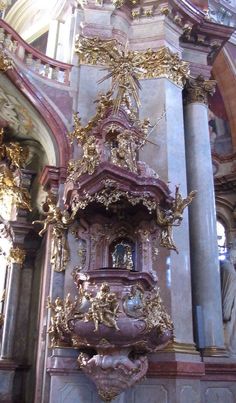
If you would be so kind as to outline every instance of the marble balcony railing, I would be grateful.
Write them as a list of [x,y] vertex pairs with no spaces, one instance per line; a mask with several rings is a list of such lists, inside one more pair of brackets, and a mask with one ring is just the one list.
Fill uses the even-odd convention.
[[24,64],[28,68],[41,77],[51,81],[69,86],[70,84],[70,74],[72,65],[55,60],[48,57],[42,53],[25,42],[6,22],[0,19],[0,45],[7,49],[10,54],[15,62],[19,61]]

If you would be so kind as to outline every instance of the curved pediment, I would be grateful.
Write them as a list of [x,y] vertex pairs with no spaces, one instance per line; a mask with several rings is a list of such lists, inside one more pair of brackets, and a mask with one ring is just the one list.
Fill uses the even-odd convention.
[[137,174],[128,171],[120,167],[114,167],[114,165],[108,162],[102,162],[93,175],[86,174],[81,176],[79,184],[75,185],[72,181],[68,181],[65,185],[65,192],[64,196],[65,204],[72,207],[72,210],[77,210],[86,208],[91,203],[96,202],[104,205],[108,209],[111,205],[124,199],[126,199],[132,206],[140,203],[144,205],[150,212],[156,208],[156,204],[162,203],[166,201],[170,198],[170,192],[166,184],[159,179],[151,177],[142,177]]

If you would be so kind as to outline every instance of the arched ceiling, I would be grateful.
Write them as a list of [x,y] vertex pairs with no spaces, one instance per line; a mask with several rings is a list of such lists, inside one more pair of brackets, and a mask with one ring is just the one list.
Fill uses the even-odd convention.
[[15,137],[24,142],[30,142],[33,148],[33,152],[40,155],[40,164],[42,168],[45,165],[56,165],[58,159],[56,147],[54,143],[53,136],[48,126],[46,125],[37,111],[31,104],[5,75],[1,74],[0,77],[0,118],[1,122],[4,122],[4,126],[8,126],[11,130]]
[[15,4],[11,7],[5,18],[6,22],[25,40],[30,43],[36,39],[47,31],[49,27],[50,21],[54,19],[59,18],[66,8],[70,6],[75,1],[67,0],[17,0]]

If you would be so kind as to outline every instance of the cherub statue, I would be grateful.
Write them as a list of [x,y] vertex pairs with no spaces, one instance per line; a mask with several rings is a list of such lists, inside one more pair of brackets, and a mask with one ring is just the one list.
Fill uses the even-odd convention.
[[68,294],[64,301],[62,298],[58,297],[55,299],[54,304],[48,296],[46,308],[52,310],[51,322],[48,331],[51,341],[51,346],[53,347],[60,346],[62,343],[67,341],[67,336],[70,332],[68,325],[68,321],[72,318],[77,306],[77,298],[75,298],[73,303],[70,299],[70,294]]
[[98,331],[98,325],[103,324],[108,327],[113,327],[117,330],[119,330],[116,320],[119,310],[119,305],[115,294],[110,291],[110,286],[106,283],[102,283],[100,290],[95,297],[90,297],[91,306],[88,311],[84,316],[84,321],[93,321],[95,326],[94,332]]
[[169,209],[168,210],[164,210],[160,208],[158,203],[156,210],[157,219],[157,223],[161,228],[161,234],[160,245],[169,249],[174,250],[178,253],[178,251],[174,243],[173,238],[173,227],[181,224],[183,217],[183,212],[186,207],[191,203],[197,192],[192,190],[187,197],[183,199],[179,192],[179,188],[180,187],[176,186],[175,197]]

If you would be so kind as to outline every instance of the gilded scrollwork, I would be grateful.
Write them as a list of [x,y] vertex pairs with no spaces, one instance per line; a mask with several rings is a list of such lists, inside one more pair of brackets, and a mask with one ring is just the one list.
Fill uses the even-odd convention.
[[137,63],[138,56],[137,52],[130,52],[125,47],[124,51],[121,46],[114,40],[103,41],[98,38],[91,38],[79,37],[75,45],[75,51],[81,55],[83,60],[95,64],[99,63],[107,65],[108,74],[98,82],[100,83],[107,79],[112,78],[112,93],[116,92],[116,96],[113,105],[114,112],[118,112],[121,105],[127,95],[133,98],[137,106],[140,106],[139,93],[140,85],[138,79],[138,74],[140,69]]
[[168,209],[161,209],[160,205],[157,205],[156,210],[157,223],[161,228],[161,232],[160,245],[168,249],[176,251],[178,253],[176,246],[173,239],[173,226],[180,226],[183,218],[183,212],[186,207],[191,203],[197,192],[192,190],[186,198],[182,198],[182,197],[179,191],[179,187],[176,185],[175,198]]
[[187,104],[192,103],[201,103],[208,104],[208,96],[214,94],[216,85],[216,81],[214,80],[207,80],[201,75],[200,75],[195,78],[189,78],[186,83],[184,93],[185,97],[185,101]]
[[83,196],[78,198],[76,195],[72,201],[72,210],[75,214],[80,209],[85,209],[90,203],[95,202],[102,204],[107,210],[114,204],[118,202],[123,199],[125,199],[133,206],[134,206],[140,203],[146,207],[150,213],[156,209],[156,202],[153,198],[148,195],[143,194],[142,196],[133,195],[132,192],[120,190],[114,186],[109,183],[105,183],[104,189],[98,192],[93,195],[91,195],[85,192]]
[[70,257],[70,252],[68,243],[66,230],[67,232],[68,227],[74,220],[74,214],[70,215],[67,210],[62,211],[57,205],[56,197],[52,194],[48,194],[46,202],[43,206],[44,210],[43,214],[47,217],[43,220],[37,220],[33,221],[33,224],[40,224],[44,226],[39,232],[40,237],[45,233],[46,233],[50,225],[52,225],[52,234],[51,257],[51,265],[54,271],[60,272],[65,270]]
[[[169,48],[165,47],[155,51],[151,49],[142,52],[122,50],[121,45],[114,40],[105,41],[98,38],[91,38],[80,37],[76,40],[75,51],[81,55],[81,63],[108,65],[108,75],[103,79],[111,77],[115,80],[114,89],[120,86],[120,93],[117,97],[117,101],[121,99],[125,91],[133,97],[138,105],[139,104],[138,93],[139,86],[138,81],[141,78],[153,78],[166,77],[178,85],[183,86],[189,76],[189,63],[181,60],[179,53],[173,53]],[[121,89],[125,84],[128,90]],[[121,82],[121,76],[124,81],[126,82]]]
[[131,287],[131,291],[125,298],[123,302],[124,312],[129,316],[137,319],[144,320],[146,326],[146,330],[150,331],[155,328],[157,329],[158,333],[162,334],[168,331],[173,331],[173,324],[170,318],[165,309],[164,305],[160,296],[159,289],[155,288],[151,291],[145,293],[143,287],[138,284]]
[[69,342],[70,328],[69,330],[68,324],[69,320],[74,318],[76,316],[76,312],[78,300],[75,296],[73,303],[70,298],[70,294],[68,294],[64,300],[58,296],[53,303],[50,297],[48,297],[46,307],[52,311],[51,320],[50,325],[48,331],[50,338],[51,343],[51,347],[56,347],[61,346],[65,343],[68,344]]

